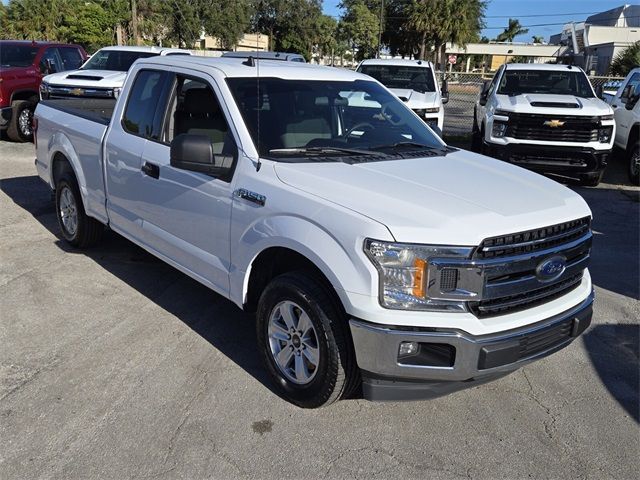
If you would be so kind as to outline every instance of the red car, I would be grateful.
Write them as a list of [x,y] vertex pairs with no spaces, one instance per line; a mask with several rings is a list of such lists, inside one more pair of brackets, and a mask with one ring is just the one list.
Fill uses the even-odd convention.
[[33,136],[32,125],[33,112],[39,99],[39,88],[42,78],[47,74],[79,68],[88,57],[82,46],[50,42],[2,40],[0,44],[0,131],[6,131],[10,139],[22,142],[31,141]]

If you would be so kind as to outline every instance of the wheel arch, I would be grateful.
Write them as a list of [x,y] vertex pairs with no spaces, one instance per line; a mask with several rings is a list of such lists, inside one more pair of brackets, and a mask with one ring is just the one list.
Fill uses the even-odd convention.
[[11,102],[22,100],[27,100],[32,102],[37,103],[39,99],[39,94],[37,90],[27,89],[22,90],[17,90],[12,93],[11,98]]
[[629,131],[629,136],[627,140],[626,150],[629,152],[631,147],[640,139],[640,122],[635,122]]

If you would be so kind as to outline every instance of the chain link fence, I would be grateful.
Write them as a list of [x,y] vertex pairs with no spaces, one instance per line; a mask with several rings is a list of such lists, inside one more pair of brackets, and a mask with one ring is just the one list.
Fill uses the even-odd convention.
[[[447,136],[462,136],[470,134],[472,130],[474,106],[484,81],[493,79],[494,74],[447,72],[450,100],[444,107],[445,112],[443,133]],[[595,89],[601,85],[605,94],[614,94],[622,81],[622,77],[598,76],[599,77],[588,77]],[[442,74],[438,73],[438,79]]]

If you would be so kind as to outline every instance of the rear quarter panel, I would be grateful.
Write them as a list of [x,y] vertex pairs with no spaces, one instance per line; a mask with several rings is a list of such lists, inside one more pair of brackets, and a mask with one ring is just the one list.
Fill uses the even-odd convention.
[[88,120],[50,107],[41,103],[36,110],[36,116],[38,120],[36,162],[39,176],[50,185],[52,189],[55,188],[53,176],[52,164],[57,155],[62,155],[68,160],[72,167],[79,185],[84,206],[87,214],[103,222],[107,221],[102,163],[102,141],[107,129],[106,125]]

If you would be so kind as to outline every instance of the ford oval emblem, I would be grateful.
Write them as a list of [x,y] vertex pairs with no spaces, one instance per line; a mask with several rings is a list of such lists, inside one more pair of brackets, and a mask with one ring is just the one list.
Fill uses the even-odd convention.
[[566,265],[566,258],[563,256],[555,256],[545,260],[539,264],[536,269],[536,276],[540,281],[545,282],[551,281],[557,279],[565,271]]

